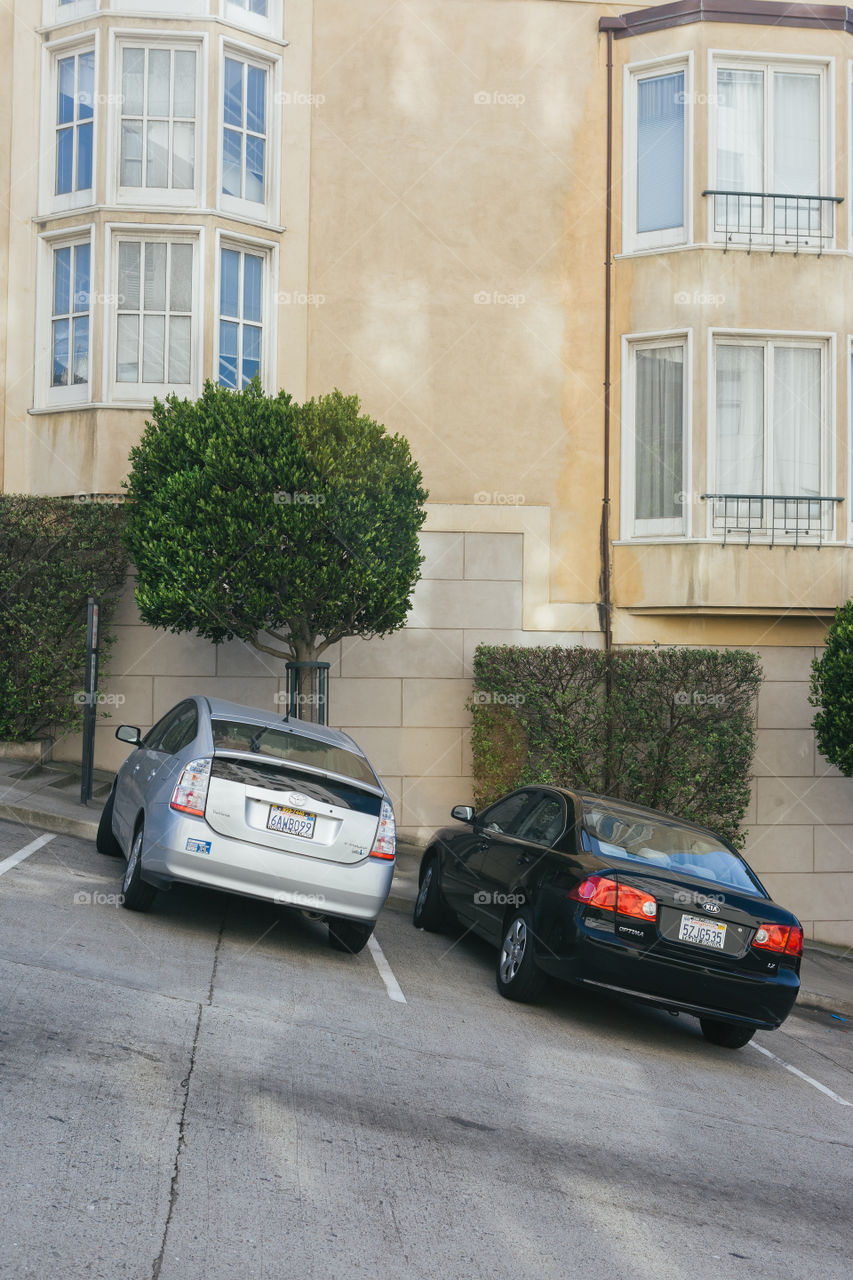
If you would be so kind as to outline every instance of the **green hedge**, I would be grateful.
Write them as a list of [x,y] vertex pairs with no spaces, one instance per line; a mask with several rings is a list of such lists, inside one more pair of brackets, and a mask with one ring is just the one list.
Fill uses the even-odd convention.
[[472,707],[475,802],[480,808],[510,788],[534,781],[607,794],[660,809],[711,828],[738,845],[743,842],[740,827],[749,800],[751,768],[755,745],[754,703],[762,679],[758,657],[748,652],[682,648],[619,649],[608,658],[603,651],[584,648],[480,646],[475,655]]
[[81,697],[84,687],[87,596],[100,597],[101,674],[111,642],[109,627],[128,566],[121,538],[124,511],[120,505],[88,500],[0,495],[0,740],[29,740],[53,732],[78,729],[82,721]]

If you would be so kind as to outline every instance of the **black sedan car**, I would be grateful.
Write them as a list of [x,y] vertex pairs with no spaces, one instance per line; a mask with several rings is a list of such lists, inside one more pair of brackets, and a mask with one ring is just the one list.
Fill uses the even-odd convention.
[[456,806],[451,816],[464,825],[439,830],[422,856],[414,925],[436,932],[455,919],[499,948],[496,979],[499,992],[510,1000],[533,1001],[548,976],[601,988],[670,1010],[697,1016],[706,1040],[735,1049],[747,1043],[757,1028],[776,1029],[789,1014],[797,996],[804,932],[794,915],[774,903],[748,864],[726,841],[705,829],[617,799],[543,786],[529,786],[513,792],[477,814],[468,806]]

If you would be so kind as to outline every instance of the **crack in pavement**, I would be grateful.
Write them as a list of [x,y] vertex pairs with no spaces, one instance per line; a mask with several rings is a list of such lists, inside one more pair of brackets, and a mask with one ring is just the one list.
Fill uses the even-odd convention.
[[187,1076],[180,1082],[184,1094],[178,1128],[178,1138],[170,1185],[169,1205],[163,1230],[159,1252],[153,1263],[152,1280],[159,1280],[165,1254],[170,1226],[179,1195],[180,1164],[186,1140],[185,1129],[190,1086],[194,1068],[204,1008],[212,1005],[214,987],[220,951],[223,939],[229,903],[225,904],[213,958],[207,1000],[198,1003],[198,1011]]

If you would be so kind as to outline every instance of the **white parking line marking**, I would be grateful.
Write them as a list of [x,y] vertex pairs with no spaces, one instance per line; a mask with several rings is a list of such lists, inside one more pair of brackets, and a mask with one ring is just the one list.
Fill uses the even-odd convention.
[[47,834],[39,837],[14,854],[5,859],[0,862],[0,875],[4,874],[49,842],[55,839],[55,834]]
[[849,1106],[853,1105],[819,1082],[790,1064],[785,1062],[774,1054],[756,1043],[750,1041],[751,1047],[783,1066],[787,1070],[811,1085],[841,1105]]
[[375,936],[371,935],[367,945],[372,955],[379,973],[384,983],[390,999],[402,1003],[407,1003],[406,999]]

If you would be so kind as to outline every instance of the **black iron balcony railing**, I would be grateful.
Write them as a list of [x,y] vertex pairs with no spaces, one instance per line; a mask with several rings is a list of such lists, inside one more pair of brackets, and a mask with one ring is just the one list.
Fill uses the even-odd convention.
[[802,248],[818,250],[818,256],[835,235],[835,206],[843,201],[843,197],[751,192],[736,192],[708,189],[702,195],[713,199],[714,230],[724,236],[724,252],[730,244],[769,247],[774,254],[777,249],[793,250],[796,255]]
[[712,502],[712,528],[723,535],[723,546],[731,535],[746,535],[746,546],[750,544],[754,534],[759,535],[763,541],[769,537],[770,545],[782,540],[797,547],[801,544],[822,546],[826,535],[832,531],[834,515],[833,505],[843,502],[841,497],[707,493],[701,495],[703,499]]

